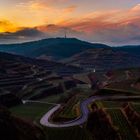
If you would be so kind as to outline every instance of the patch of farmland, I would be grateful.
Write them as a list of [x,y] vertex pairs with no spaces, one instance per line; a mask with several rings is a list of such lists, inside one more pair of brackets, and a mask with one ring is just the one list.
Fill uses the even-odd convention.
[[140,103],[138,102],[134,102],[133,101],[132,106],[136,112],[138,112],[140,115]]
[[111,117],[112,120],[114,125],[115,126],[117,127],[120,134],[122,138],[122,140],[137,140],[137,139],[132,129],[124,116],[121,111],[122,110],[116,109],[108,109],[107,111]]
[[102,108],[113,108],[111,109],[115,108],[119,108],[123,105],[122,104],[121,102],[113,101],[97,101],[95,102],[98,107],[100,108],[104,107]]
[[53,105],[49,105],[44,103],[25,103],[27,104],[23,104],[15,107],[10,108],[10,109],[13,113],[15,115],[20,117],[25,118],[32,121],[37,121],[49,110],[52,106]]
[[59,115],[59,117],[66,118],[74,118],[79,117],[81,113],[80,108],[80,104],[82,100],[83,102],[83,97],[81,96],[76,95],[78,96],[74,96],[65,106],[63,110]]

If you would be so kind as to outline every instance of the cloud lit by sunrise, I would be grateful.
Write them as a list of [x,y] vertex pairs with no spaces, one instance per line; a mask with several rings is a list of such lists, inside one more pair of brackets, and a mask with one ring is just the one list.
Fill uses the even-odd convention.
[[[76,2],[73,0],[55,0],[57,1],[51,0],[46,1],[44,0],[33,0],[29,1],[25,0],[19,0],[19,2],[15,1],[15,5],[9,5],[1,10],[0,19],[0,32],[15,32],[23,28],[29,28],[34,29],[51,36],[59,36],[64,28],[67,28],[70,36],[79,37],[86,40],[90,41],[101,42],[124,42],[128,40],[132,41],[137,39],[138,40],[140,36],[139,29],[140,31],[140,3],[136,0],[132,3],[130,0],[126,0],[128,7],[126,6],[124,0],[123,2],[119,0],[117,4],[121,6],[119,7],[112,4],[104,5],[104,8],[101,8],[102,6],[100,2],[96,2],[93,0],[94,4],[92,8],[89,2],[89,9],[84,8],[84,1],[82,0],[78,3],[79,0]],[[7,7],[9,9],[7,12]],[[90,0],[87,1],[91,2],[93,4]],[[2,13],[5,11],[5,14]],[[133,33],[133,38],[132,36]]]
[[6,20],[2,20],[1,22],[0,20],[0,33],[9,32],[17,32],[15,31],[19,30],[19,28],[16,24],[12,24],[10,21]]

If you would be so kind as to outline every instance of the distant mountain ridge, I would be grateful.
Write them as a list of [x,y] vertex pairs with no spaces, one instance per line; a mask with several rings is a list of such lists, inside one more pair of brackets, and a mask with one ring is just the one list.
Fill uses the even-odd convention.
[[38,57],[46,55],[47,56],[57,60],[57,59],[61,59],[69,57],[76,54],[77,53],[79,53],[88,49],[95,48],[108,48],[109,46],[102,44],[94,44],[87,42],[79,40],[75,38],[51,38],[49,39],[45,39],[37,41],[24,43],[20,44],[14,44],[4,45],[0,45],[0,51],[22,55],[29,57]]
[[[43,59],[42,65],[46,67],[46,63],[53,65],[51,69],[55,67],[55,68],[58,72],[57,68],[59,66],[63,64],[58,64],[51,61],[57,61],[62,62],[66,65],[73,65],[84,68],[85,69],[92,69],[105,70],[122,68],[135,67],[140,66],[140,46],[132,46],[112,47],[102,44],[95,43],[91,43],[79,40],[75,38],[51,38],[49,39],[45,39],[37,41],[18,44],[0,45],[0,51],[10,53],[21,55],[28,57],[40,59]],[[39,60],[37,63],[41,63]],[[68,67],[69,66],[64,66],[64,67]],[[74,69],[72,68],[74,70],[75,72],[75,67]]]
[[132,45],[128,46],[116,47],[113,48],[114,50],[126,52],[134,55],[140,55],[140,45]]

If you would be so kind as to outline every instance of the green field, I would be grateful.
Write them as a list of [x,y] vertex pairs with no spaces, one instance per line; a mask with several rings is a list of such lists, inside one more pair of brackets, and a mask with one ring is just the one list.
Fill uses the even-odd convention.
[[21,105],[14,107],[13,106],[10,110],[14,113],[13,114],[23,118],[25,118],[32,121],[37,121],[52,107],[54,106],[46,104],[40,103],[27,103],[22,105]]
[[52,95],[42,99],[39,99],[39,101],[47,102],[54,103],[60,103],[60,102],[68,97],[68,94],[67,93],[63,93],[63,94]]

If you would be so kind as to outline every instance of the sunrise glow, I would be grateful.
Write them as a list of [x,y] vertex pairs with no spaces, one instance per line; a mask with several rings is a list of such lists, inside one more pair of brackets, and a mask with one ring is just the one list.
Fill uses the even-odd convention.
[[[124,42],[129,39],[130,41],[134,42],[137,37],[140,33],[136,31],[140,30],[140,5],[139,0],[124,0],[126,1],[118,0],[117,2],[114,0],[104,0],[100,2],[95,0],[86,0],[88,1],[82,0],[41,0],[14,0],[10,1],[6,0],[4,1],[0,1],[0,33],[9,32],[16,32],[23,29],[28,28],[37,30],[37,31],[52,37],[58,36],[62,36],[62,32],[63,28],[67,28],[69,33],[70,37],[76,37],[92,42],[101,42],[106,43],[110,42],[115,43],[120,42]],[[134,37],[131,37],[132,33]],[[121,35],[120,33],[121,30]]]

